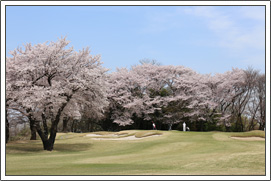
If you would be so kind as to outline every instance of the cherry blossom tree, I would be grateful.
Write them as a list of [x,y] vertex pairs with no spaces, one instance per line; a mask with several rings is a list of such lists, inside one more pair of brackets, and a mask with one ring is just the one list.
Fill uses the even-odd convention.
[[161,72],[164,72],[161,76],[161,81],[164,81],[164,87],[167,91],[167,95],[162,97],[165,104],[162,109],[163,115],[162,119],[164,123],[168,124],[170,128],[170,126],[177,123],[182,122],[188,117],[191,117],[191,115],[196,113],[192,111],[193,103],[193,97],[195,97],[196,87],[198,83],[197,79],[198,75],[197,73],[190,69],[182,66],[165,66]]
[[217,112],[215,113],[219,115],[219,124],[222,124],[227,130],[231,125],[231,120],[232,120],[234,116],[232,110],[233,103],[237,100],[236,99],[240,93],[239,91],[238,93],[239,88],[238,87],[244,83],[245,77],[244,71],[240,69],[234,69],[233,67],[232,71],[228,71],[224,73],[216,74],[208,79],[210,80],[206,82],[211,92],[211,97],[212,102],[216,104],[215,109]]
[[[55,42],[39,44],[33,46],[30,44],[26,44],[24,48],[19,48],[11,52],[12,56],[11,58],[7,58],[7,72],[12,89],[6,91],[11,91],[15,96],[15,102],[23,107],[28,114],[31,115],[34,120],[37,131],[42,140],[45,150],[52,151],[55,140],[57,131],[57,127],[63,112],[65,108],[68,104],[76,102],[82,105],[95,105],[94,112],[97,111],[97,114],[102,114],[104,108],[107,104],[104,79],[107,69],[103,68],[100,60],[100,56],[91,56],[88,48],[82,50],[78,52],[74,51],[72,47],[66,48],[69,43],[66,38],[62,38]],[[49,134],[47,134],[46,122],[44,120],[43,123],[45,130],[43,130],[40,125],[41,119],[46,120],[50,117],[51,123]]]
[[112,116],[113,122],[123,125],[133,124],[135,116],[147,121],[149,120],[160,121],[167,124],[172,124],[180,122],[183,117],[187,116],[186,114],[188,107],[192,103],[192,99],[195,94],[195,86],[198,82],[196,80],[197,74],[190,69],[180,66],[160,66],[149,63],[145,63],[141,65],[133,66],[131,70],[125,69],[120,69],[116,72],[112,73],[109,78],[110,86],[109,94],[109,99],[111,103],[111,107],[114,110]]
[[[19,90],[19,85],[18,87],[15,83],[14,85],[14,81],[17,77],[16,72],[13,72],[12,69],[12,65],[8,63],[7,62],[6,69],[7,67],[6,82],[6,113],[10,110],[18,111],[19,112],[28,118],[29,124],[30,124],[31,136],[30,140],[35,140],[36,138],[36,130],[34,124],[35,124],[35,120],[33,119],[33,115],[36,109],[36,104],[33,103],[33,109],[32,107],[27,105],[28,104],[22,104],[24,103],[23,98],[21,95],[21,93]],[[6,120],[8,123],[8,116],[6,116]]]
[[242,123],[242,117],[251,96],[251,82],[246,71],[239,69],[235,69],[221,74],[209,75],[211,74],[203,75],[199,74],[188,68],[181,66],[160,66],[148,62],[134,66],[129,70],[125,68],[120,69],[110,74],[108,79],[110,84],[108,92],[108,98],[110,101],[111,117],[114,122],[120,125],[127,125],[134,124],[136,119],[148,121],[158,121],[164,124],[170,125],[187,120],[200,122],[201,126],[200,130],[202,130],[203,122],[212,122],[221,124],[228,129],[234,122],[234,125]]

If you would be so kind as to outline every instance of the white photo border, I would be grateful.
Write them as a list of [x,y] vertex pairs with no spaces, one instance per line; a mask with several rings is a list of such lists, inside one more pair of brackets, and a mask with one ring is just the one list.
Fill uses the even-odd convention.
[[[70,180],[270,180],[270,1],[1,1],[1,180]],[[115,5],[127,5],[131,6],[136,5],[184,5],[217,5],[221,6],[238,5],[262,5],[266,7],[266,43],[265,47],[266,55],[265,65],[266,73],[266,115],[266,160],[266,175],[264,176],[201,176],[6,176],[6,170],[5,166],[6,162],[5,155],[5,89],[5,76],[6,38],[5,34],[6,29],[5,25],[6,15],[5,10],[7,5],[33,5],[41,6],[46,5]]]

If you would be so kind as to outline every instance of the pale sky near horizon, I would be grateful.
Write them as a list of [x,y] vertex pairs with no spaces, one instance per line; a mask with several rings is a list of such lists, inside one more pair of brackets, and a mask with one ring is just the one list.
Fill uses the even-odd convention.
[[163,65],[181,65],[191,68],[200,73],[222,73],[231,69],[232,67],[245,69],[250,66],[263,72],[265,71],[265,6],[6,6],[6,52],[9,57],[8,51],[13,50],[24,43],[30,43],[35,44],[47,41],[55,41],[62,36],[66,36],[72,46],[77,50],[89,46],[93,54],[100,54],[105,66],[113,71],[118,67],[125,67],[129,68],[133,65],[138,64],[139,60],[144,59],[155,59]]

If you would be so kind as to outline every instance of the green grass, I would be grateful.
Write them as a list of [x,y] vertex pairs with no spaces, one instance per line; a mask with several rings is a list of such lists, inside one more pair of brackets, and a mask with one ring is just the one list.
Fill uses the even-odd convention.
[[[230,138],[233,133],[215,132],[191,132],[169,131],[144,131],[132,130],[130,131],[123,131],[116,133],[121,137],[131,135],[142,138],[148,135],[155,135],[160,134],[161,136],[145,138],[138,140],[93,140],[89,137],[85,136],[89,133],[58,133],[54,150],[50,152],[42,150],[42,145],[40,140],[33,141],[27,140],[16,141],[8,143],[6,147],[6,174],[9,175],[265,175],[265,141],[251,141],[235,140]],[[113,132],[101,132],[103,136],[110,137],[110,134],[117,134]],[[247,135],[252,133],[243,133]]]
[[136,138],[142,138],[150,136],[161,135],[164,133],[155,130],[153,131],[144,131],[136,132],[135,135]]
[[230,136],[239,137],[258,137],[265,138],[265,133],[264,131],[256,130],[252,130],[254,131],[244,132],[234,133]]

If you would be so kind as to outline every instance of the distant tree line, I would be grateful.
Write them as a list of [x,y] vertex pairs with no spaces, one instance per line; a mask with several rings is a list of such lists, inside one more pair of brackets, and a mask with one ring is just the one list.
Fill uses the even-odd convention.
[[108,95],[109,107],[107,107],[107,122],[112,122],[122,126],[131,125],[127,128],[136,129],[151,129],[151,120],[157,124],[158,129],[169,129],[172,125],[180,129],[184,121],[193,131],[210,131],[214,130],[227,131],[246,131],[256,129],[264,130],[265,124],[265,75],[260,73],[252,68],[246,70],[236,69],[220,74],[211,75],[209,74],[199,74],[188,68],[181,66],[163,66],[148,62],[140,65],[133,66],[130,70],[123,68],[111,73],[108,77],[109,88],[108,89]]
[[246,131],[256,129],[264,130],[266,112],[265,75],[252,68],[244,70],[236,69],[220,74],[200,74],[188,68],[182,66],[162,65],[154,60],[141,60],[139,65],[134,65],[130,69],[121,68],[114,72],[110,73],[103,67],[99,56],[91,56],[88,48],[77,52],[72,48],[66,48],[69,43],[64,37],[58,40],[59,41],[34,45],[28,44],[11,52],[12,57],[6,59],[6,142],[8,142],[10,125],[28,123],[31,133],[30,139],[35,140],[37,133],[42,141],[45,150],[52,151],[57,132],[85,132],[102,130],[116,131],[124,129],[151,129],[151,121],[155,122],[158,129],[166,130],[170,128],[181,129],[183,121],[189,126],[191,131]]

